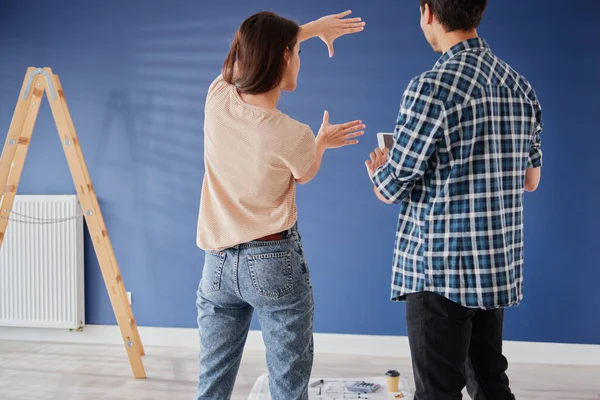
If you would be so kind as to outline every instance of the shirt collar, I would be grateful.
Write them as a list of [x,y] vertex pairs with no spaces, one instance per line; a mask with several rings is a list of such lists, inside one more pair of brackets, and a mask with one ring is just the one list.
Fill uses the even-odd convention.
[[436,63],[435,68],[439,67],[455,56],[466,51],[478,50],[483,51],[489,50],[489,46],[486,41],[482,38],[473,38],[461,42],[457,44],[452,47],[445,53],[441,57]]

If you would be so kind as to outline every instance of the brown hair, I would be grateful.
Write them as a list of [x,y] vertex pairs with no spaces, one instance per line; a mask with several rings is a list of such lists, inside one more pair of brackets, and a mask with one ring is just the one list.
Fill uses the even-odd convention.
[[286,51],[292,51],[296,44],[300,28],[298,24],[271,12],[260,12],[246,19],[237,31],[228,55],[223,65],[223,77],[227,82],[236,86],[240,92],[247,94],[259,94],[268,92],[278,86],[283,78],[286,66],[284,56]]

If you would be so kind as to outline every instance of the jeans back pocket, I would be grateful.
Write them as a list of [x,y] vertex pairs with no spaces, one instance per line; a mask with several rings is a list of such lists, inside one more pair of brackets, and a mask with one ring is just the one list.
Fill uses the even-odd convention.
[[277,252],[275,253],[261,254],[248,256],[248,266],[254,288],[259,295],[274,299],[278,299],[292,292],[293,290],[293,280],[292,257],[291,252]]
[[226,254],[225,252],[208,252],[207,250],[205,257],[205,261],[201,283],[202,291],[206,294],[215,292],[220,290],[221,281]]

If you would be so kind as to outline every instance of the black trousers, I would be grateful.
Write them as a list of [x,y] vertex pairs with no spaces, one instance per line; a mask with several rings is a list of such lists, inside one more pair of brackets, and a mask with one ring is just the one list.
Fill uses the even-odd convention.
[[502,353],[503,309],[491,310],[468,309],[437,294],[424,292],[408,295],[406,299],[408,333],[416,387],[415,400],[431,400],[462,399],[462,391],[465,387],[473,400],[514,399],[506,372],[508,365],[507,360]]

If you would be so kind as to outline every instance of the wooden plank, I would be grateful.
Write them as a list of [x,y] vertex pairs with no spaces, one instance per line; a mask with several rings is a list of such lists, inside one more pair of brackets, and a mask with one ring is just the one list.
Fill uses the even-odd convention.
[[[2,196],[0,200],[0,245],[1,247],[7,228],[11,211],[25,161],[31,138],[44,92],[45,84],[44,78],[40,75],[36,75],[33,79],[29,95],[24,101],[22,98],[28,77],[26,77],[15,111],[5,146],[0,163],[0,195]],[[32,68],[27,71],[31,72]]]
[[24,123],[28,113],[31,109],[31,103],[33,96],[32,90],[24,101],[22,98],[26,88],[27,81],[30,75],[35,69],[34,67],[29,67],[26,73],[15,109],[1,157],[0,158],[0,193],[4,193],[4,188],[16,151],[16,143],[18,143]]
[[[70,131],[71,136],[75,139],[74,142],[75,144],[74,149],[78,159],[82,170],[83,179],[85,183],[87,191],[91,193],[92,206],[96,209],[100,210],[96,195],[93,187],[92,182],[79,142],[78,143],[76,132],[69,109],[67,107],[63,89],[58,75],[52,73],[51,69],[45,67],[45,70],[53,76],[53,83],[58,97],[63,99],[63,109]],[[122,301],[125,306],[125,309],[130,320],[134,341],[137,345],[136,347],[142,356],[145,355],[143,346],[132,310],[128,300],[126,289],[123,281],[119,280],[119,293],[123,299]],[[111,263],[111,267],[115,275],[120,275],[120,270],[111,244],[110,237],[107,233],[104,238],[107,247]],[[100,220],[102,231],[107,232],[102,216],[100,215]]]
[[87,173],[87,167],[84,160],[79,157],[81,151],[75,130],[68,109],[63,91],[58,91],[59,83],[50,69],[46,68],[47,72],[51,74],[55,90],[59,93],[54,101],[51,96],[48,87],[46,87],[47,95],[71,173],[84,213],[86,221],[113,309],[121,332],[131,366],[136,379],[142,379],[146,377],[141,357],[142,352],[138,347],[141,343],[134,319],[127,312],[127,299],[121,275],[117,265],[113,265],[114,254],[111,244],[107,239],[108,235],[97,199]]

